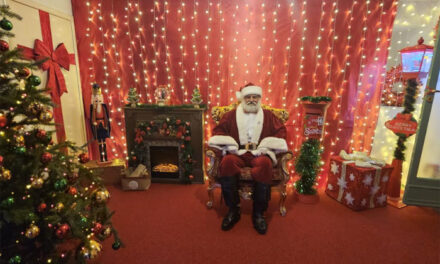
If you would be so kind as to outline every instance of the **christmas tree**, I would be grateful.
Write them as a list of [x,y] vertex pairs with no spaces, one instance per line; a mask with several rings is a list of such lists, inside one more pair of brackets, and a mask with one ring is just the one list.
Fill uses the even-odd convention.
[[113,249],[119,248],[121,243],[110,221],[111,215],[106,205],[109,195],[99,178],[81,164],[87,161],[85,154],[79,154],[80,159],[70,153],[78,153],[79,149],[69,142],[53,143],[51,137],[52,132],[43,128],[54,127],[52,122],[51,101],[46,89],[38,88],[41,81],[39,77],[31,74],[31,70],[42,62],[30,63],[21,60],[20,51],[16,49],[10,50],[7,38],[14,36],[9,31],[14,26],[7,18],[21,18],[4,6],[0,6],[0,12],[4,19],[0,21],[0,173],[0,263],[65,263],[69,262],[84,263],[89,259],[96,257],[101,249],[100,242],[113,234],[115,238]]
[[302,177],[297,181],[295,183],[295,187],[298,193],[312,195],[316,193],[316,189],[314,188],[316,180],[316,176],[318,173],[320,166],[320,155],[322,151],[319,140],[317,139],[308,139],[302,144],[299,156],[295,159],[295,171]]
[[195,88],[193,91],[191,102],[195,105],[197,105],[197,106],[202,103],[203,100],[202,100],[200,92],[198,88]]
[[136,107],[136,104],[139,103],[139,94],[137,92],[136,88],[130,88],[128,94],[127,102],[132,106],[130,107]]

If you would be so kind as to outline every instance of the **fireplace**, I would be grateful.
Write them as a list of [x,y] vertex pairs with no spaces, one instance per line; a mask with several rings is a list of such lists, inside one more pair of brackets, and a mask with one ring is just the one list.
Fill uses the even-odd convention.
[[[152,182],[171,183],[187,183],[188,177],[192,183],[204,183],[203,164],[203,113],[204,109],[187,108],[170,106],[158,107],[151,106],[143,108],[138,107],[134,108],[128,107],[124,108],[126,125],[127,147],[128,153],[137,153],[136,161],[145,165],[152,176]],[[161,123],[165,120],[180,120],[180,124],[185,123],[189,124],[190,138],[177,136],[178,129],[169,127],[163,127]],[[151,124],[153,121],[161,126],[154,126],[154,133],[145,133],[141,139],[137,131],[140,124]],[[147,132],[145,125],[142,130]],[[168,135],[164,132],[169,128]]]
[[171,181],[178,181],[182,178],[183,172],[180,159],[181,156],[179,151],[180,145],[177,141],[161,140],[152,140],[146,142],[147,148],[147,157],[146,161],[148,170],[151,171],[152,180]]

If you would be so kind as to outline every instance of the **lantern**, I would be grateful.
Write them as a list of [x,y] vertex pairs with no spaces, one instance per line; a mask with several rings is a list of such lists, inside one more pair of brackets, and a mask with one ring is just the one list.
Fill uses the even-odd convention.
[[400,50],[401,55],[402,69],[402,75],[405,80],[416,78],[423,79],[428,74],[433,54],[433,46],[423,44],[424,40],[422,36],[418,41],[418,45],[413,46],[404,48],[405,49]]

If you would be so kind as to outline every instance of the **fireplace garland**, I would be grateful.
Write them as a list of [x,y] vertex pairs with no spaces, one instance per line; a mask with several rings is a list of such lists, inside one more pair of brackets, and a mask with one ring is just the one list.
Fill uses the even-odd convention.
[[130,154],[129,165],[135,167],[140,163],[144,163],[146,159],[145,150],[147,146],[145,144],[145,139],[155,136],[177,138],[181,143],[181,160],[183,160],[184,166],[184,177],[183,181],[190,184],[193,177],[192,173],[194,160],[192,159],[191,134],[191,125],[189,121],[183,121],[170,116],[165,118],[138,123],[135,129],[135,133],[134,146],[133,150]]

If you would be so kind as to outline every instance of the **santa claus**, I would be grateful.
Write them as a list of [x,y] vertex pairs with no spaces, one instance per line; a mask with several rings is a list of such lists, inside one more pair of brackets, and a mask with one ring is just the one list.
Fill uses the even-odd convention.
[[251,175],[254,181],[253,196],[253,210],[252,217],[254,228],[261,234],[266,234],[267,226],[264,216],[270,197],[270,186],[273,174],[273,167],[277,162],[276,153],[287,151],[286,134],[286,129],[283,123],[269,110],[261,109],[262,88],[249,83],[237,92],[237,97],[241,102],[235,109],[225,114],[213,131],[213,135],[208,142],[209,146],[221,150],[222,158],[219,168],[219,179],[222,189],[222,194],[229,209],[228,213],[222,222],[222,230],[230,230],[240,219],[240,202],[237,185],[238,177],[243,167],[251,167]]

